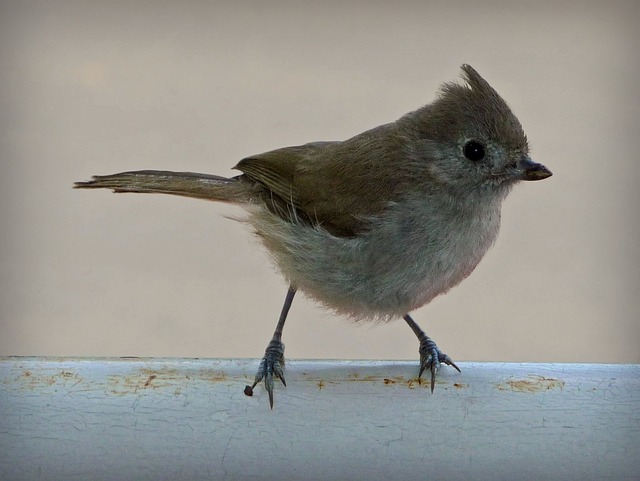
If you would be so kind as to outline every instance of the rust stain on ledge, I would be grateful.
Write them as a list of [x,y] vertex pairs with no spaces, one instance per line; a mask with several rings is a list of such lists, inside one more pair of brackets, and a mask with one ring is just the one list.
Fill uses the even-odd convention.
[[362,377],[357,373],[352,373],[354,374],[349,374],[347,378],[347,381],[354,382],[374,382],[379,380],[381,379],[377,376],[373,375],[369,375]]
[[510,379],[497,385],[498,390],[509,390],[517,392],[532,393],[556,389],[562,389],[565,383],[562,379],[550,378],[538,375],[530,375],[524,379]]
[[74,385],[83,381],[83,378],[78,374],[70,370],[63,369],[49,374],[40,374],[32,372],[31,370],[25,369],[14,378],[15,384],[24,389],[35,390],[56,385]]
[[[304,381],[314,383],[320,389],[333,385],[348,383],[381,383],[386,386],[405,386],[410,389],[414,389],[418,388],[425,389],[430,389],[430,383],[417,377],[407,378],[401,375],[392,377],[376,375],[368,375],[364,376],[357,373],[352,373],[343,378],[329,379],[318,377],[307,372],[300,373],[305,377]],[[450,387],[449,383],[443,380],[436,380],[436,385],[441,386],[444,390]],[[451,386],[458,388],[467,388],[469,384],[461,383],[456,383]]]
[[165,388],[172,388],[175,395],[180,395],[182,387],[194,380],[198,380],[208,382],[223,382],[227,380],[226,374],[221,371],[207,369],[203,369],[198,372],[189,374],[185,373],[173,368],[158,369],[140,368],[134,373],[123,375],[116,375],[108,376],[107,380],[110,392],[117,395],[122,395],[139,393],[144,390],[153,390]]
[[154,374],[150,375],[144,385],[144,387],[148,387],[151,383],[157,376]]

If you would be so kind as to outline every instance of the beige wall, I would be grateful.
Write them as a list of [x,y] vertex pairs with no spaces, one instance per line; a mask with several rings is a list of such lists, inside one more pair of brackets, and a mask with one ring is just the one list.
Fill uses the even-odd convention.
[[[72,182],[97,174],[144,168],[186,170],[231,175],[230,167],[246,155],[314,140],[343,139],[430,102],[439,83],[458,78],[460,63],[469,62],[509,101],[528,133],[534,158],[550,167],[555,176],[543,182],[519,185],[505,203],[501,238],[473,275],[460,286],[415,313],[415,317],[455,360],[640,362],[639,195],[639,2],[528,2],[516,8],[509,2],[465,2],[436,7],[424,2],[44,2],[0,2],[0,163],[0,219],[0,355],[96,355],[254,357],[261,355],[272,332],[287,287],[245,227],[224,217],[241,214],[241,210],[189,199],[71,190]],[[288,357],[417,359],[417,341],[402,321],[380,326],[353,326],[300,296],[294,304],[284,336]]]

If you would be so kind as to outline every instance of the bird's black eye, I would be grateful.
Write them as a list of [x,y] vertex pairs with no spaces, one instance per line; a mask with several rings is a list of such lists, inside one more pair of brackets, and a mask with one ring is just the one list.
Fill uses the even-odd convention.
[[466,143],[463,148],[463,153],[466,158],[474,162],[482,160],[485,156],[485,150],[483,145],[477,141],[471,140]]

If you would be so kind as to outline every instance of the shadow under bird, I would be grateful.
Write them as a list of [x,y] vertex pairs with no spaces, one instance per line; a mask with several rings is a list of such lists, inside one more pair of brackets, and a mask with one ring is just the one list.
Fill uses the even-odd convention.
[[145,170],[93,177],[89,182],[76,182],[75,188],[109,188],[116,192],[163,193],[237,204],[248,210],[247,220],[290,285],[273,337],[260,364],[253,385],[245,387],[245,394],[252,395],[254,387],[263,380],[273,408],[274,376],[285,384],[283,327],[295,294],[299,290],[325,306],[356,321],[386,321],[402,317],[419,339],[420,375],[426,370],[431,372],[431,392],[441,363],[460,369],[413,320],[409,313],[463,281],[474,269],[498,236],[502,201],[516,182],[544,179],[552,175],[546,167],[529,159],[527,139],[519,122],[500,95],[469,65],[462,65],[463,83],[444,83],[435,101],[392,122],[373,128],[347,140],[319,142],[283,148],[244,158],[234,167],[242,174],[231,178],[197,173]]

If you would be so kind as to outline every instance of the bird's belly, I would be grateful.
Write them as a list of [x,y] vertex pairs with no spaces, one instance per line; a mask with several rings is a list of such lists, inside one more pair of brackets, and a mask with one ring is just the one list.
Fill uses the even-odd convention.
[[497,226],[490,223],[479,230],[477,223],[467,223],[437,236],[427,230],[402,231],[382,228],[360,237],[350,238],[335,237],[323,229],[287,222],[271,214],[260,211],[252,214],[249,220],[257,234],[269,251],[279,269],[292,285],[331,309],[356,319],[386,320],[400,316],[427,303],[459,283],[471,273],[493,242],[497,233]]

